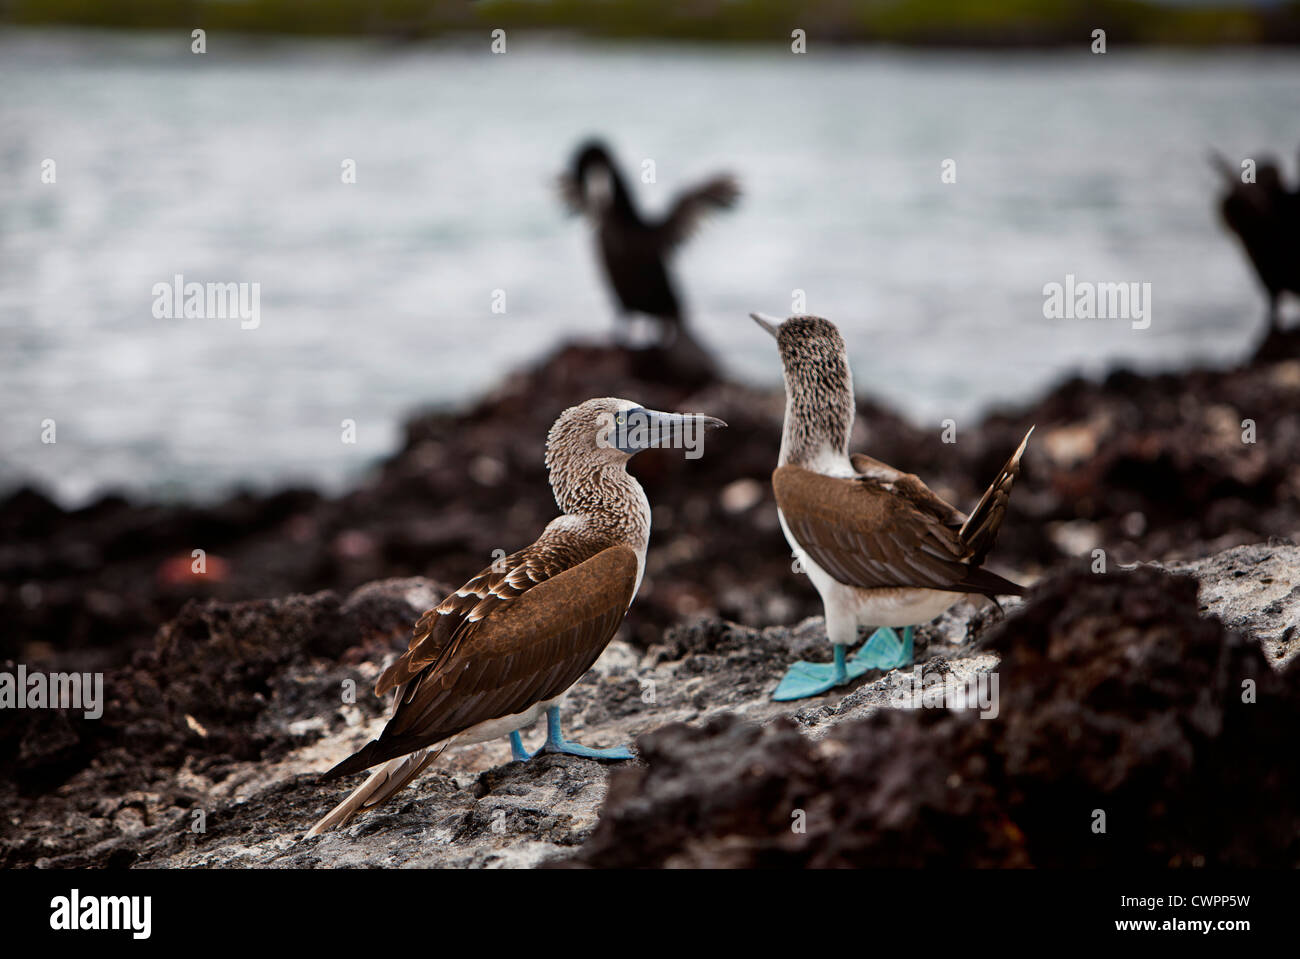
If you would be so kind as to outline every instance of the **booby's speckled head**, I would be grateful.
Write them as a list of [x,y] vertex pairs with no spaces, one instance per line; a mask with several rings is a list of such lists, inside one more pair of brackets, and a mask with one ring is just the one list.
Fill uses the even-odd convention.
[[793,316],[783,322],[755,313],[750,317],[776,339],[782,362],[787,395],[787,409],[781,456],[781,463],[815,464],[829,451],[833,455],[845,455],[854,415],[852,378],[845,343],[838,329],[831,321],[815,316]]
[[623,467],[631,457],[641,450],[658,447],[685,449],[687,458],[698,458],[702,453],[704,432],[727,425],[719,419],[701,415],[670,413],[649,410],[630,400],[608,397],[589,400],[564,411],[549,431],[545,460],[560,508],[569,513],[580,503],[590,505],[589,491],[598,491],[601,484],[595,480],[596,475],[614,471],[626,474]]
[[808,315],[793,316],[783,322],[754,312],[750,317],[776,339],[784,365],[799,372],[809,368],[821,369],[829,363],[834,364],[838,359],[847,368],[846,348],[840,332],[832,322],[820,317]]

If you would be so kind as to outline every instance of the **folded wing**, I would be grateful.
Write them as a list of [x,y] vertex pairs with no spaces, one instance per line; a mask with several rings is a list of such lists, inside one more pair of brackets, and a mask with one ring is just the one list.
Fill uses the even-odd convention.
[[998,595],[1023,595],[1025,589],[981,567],[1005,515],[1007,499],[1028,439],[1027,435],[968,518],[934,493],[918,479],[868,457],[855,456],[852,461],[861,474],[852,478],[831,477],[792,465],[779,467],[772,476],[777,503],[793,536],[813,561],[839,582],[865,588],[904,587]]
[[380,737],[325,774],[324,780],[346,775],[441,741],[485,721],[521,713],[537,703],[558,697],[589,669],[615,634],[632,600],[637,577],[637,555],[627,546],[592,547],[579,544],[547,548],[536,545],[504,559],[498,568],[484,571],[420,619],[407,652],[382,674],[375,688],[378,694],[397,688],[394,713]]
[[963,560],[964,548],[956,530],[894,494],[887,485],[872,479],[830,477],[795,466],[779,466],[772,478],[778,506],[794,538],[820,567],[842,583],[862,587],[917,587],[959,591],[970,569]]

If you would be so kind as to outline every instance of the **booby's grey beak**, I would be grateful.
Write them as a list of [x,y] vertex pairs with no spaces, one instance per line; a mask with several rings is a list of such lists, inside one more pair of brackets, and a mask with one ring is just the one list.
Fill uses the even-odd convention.
[[703,436],[706,431],[725,427],[727,423],[717,418],[699,414],[669,413],[638,408],[622,413],[616,418],[614,431],[611,435],[612,444],[625,454],[632,455],[648,448],[680,448],[686,450],[686,459],[696,459],[702,454]]
[[664,414],[679,419],[689,424],[694,424],[697,429],[704,431],[726,428],[728,424],[721,419],[701,414]]
[[778,338],[778,328],[782,321],[773,317],[768,317],[760,313],[749,313],[750,317],[762,328],[775,338]]

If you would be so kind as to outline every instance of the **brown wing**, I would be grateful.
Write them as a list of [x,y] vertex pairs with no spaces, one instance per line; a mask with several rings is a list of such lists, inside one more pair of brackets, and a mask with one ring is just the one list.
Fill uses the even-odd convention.
[[720,175],[697,187],[682,193],[676,200],[672,209],[656,230],[656,240],[661,249],[668,249],[681,243],[690,237],[698,228],[703,219],[710,211],[732,207],[740,196],[739,186],[731,175]]
[[834,478],[788,464],[777,469],[772,476],[777,503],[794,538],[813,560],[841,583],[863,587],[915,587],[967,592],[984,592],[979,587],[962,585],[971,571],[966,561],[966,549],[956,530],[932,513],[919,508],[907,497],[898,495],[888,484],[866,477]]
[[907,474],[883,462],[863,453],[850,454],[850,461],[853,468],[858,474],[888,482]]
[[865,454],[853,454],[850,458],[853,468],[866,479],[892,485],[895,491],[910,501],[916,508],[937,518],[947,526],[960,528],[966,519],[964,514],[933,492],[915,474],[905,473]]
[[504,560],[505,572],[485,571],[423,617],[409,649],[379,680],[377,692],[400,685],[394,713],[379,738],[325,774],[325,780],[343,776],[439,742],[482,722],[515,714],[561,694],[590,668],[618,629],[633,598],[637,571],[636,553],[625,545],[591,549],[592,555],[571,563],[582,547],[545,549],[537,545]]
[[425,612],[414,628],[407,652],[386,669],[377,680],[375,694],[382,695],[404,683],[438,661],[454,645],[495,609],[514,600],[534,586],[591,558],[605,548],[605,544],[588,539],[556,539],[542,539],[528,547],[506,557],[478,574],[437,606]]

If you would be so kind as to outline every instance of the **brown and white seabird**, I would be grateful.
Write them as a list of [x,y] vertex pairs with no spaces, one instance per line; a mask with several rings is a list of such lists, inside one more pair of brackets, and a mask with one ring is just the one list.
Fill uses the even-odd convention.
[[[833,644],[833,664],[795,662],[778,686],[773,699],[790,700],[820,694],[873,668],[892,669],[912,661],[912,626],[932,620],[965,594],[1024,595],[1024,588],[981,567],[995,540],[1029,435],[1021,443],[968,517],[942,499],[916,477],[863,454],[850,456],[847,449],[855,412],[852,379],[843,338],[832,322],[815,316],[794,316],[781,323],[753,313],[751,317],[777,340],[783,366],[787,400],[778,466],[772,478],[783,534],[823,600],[828,641]],[[845,650],[856,642],[861,626],[878,628],[853,659],[846,661]],[[906,627],[901,641],[893,628]]]
[[701,447],[704,430],[726,425],[712,417],[654,412],[625,399],[601,398],[564,410],[547,435],[546,463],[560,515],[547,526],[537,541],[482,572],[418,620],[408,650],[380,675],[375,694],[395,693],[393,714],[379,737],[323,775],[322,782],[385,764],[306,834],[319,835],[384,802],[412,780],[452,743],[469,744],[509,734],[515,759],[530,759],[517,732],[547,713],[548,735],[543,750],[600,759],[629,759],[628,748],[592,749],[563,739],[558,706],[565,692],[594,664],[621,624],[644,574],[651,514],[642,486],[624,469],[632,454],[654,446],[679,446],[693,452]]
[[661,345],[671,344],[685,332],[681,302],[667,268],[666,257],[695,232],[707,212],[732,206],[739,196],[739,188],[731,175],[718,175],[677,195],[667,215],[658,221],[642,218],[606,144],[594,140],[584,143],[576,152],[570,171],[560,178],[561,193],[571,211],[585,214],[595,229],[598,252],[609,285],[620,304],[623,316],[640,313],[655,318],[661,325]]

